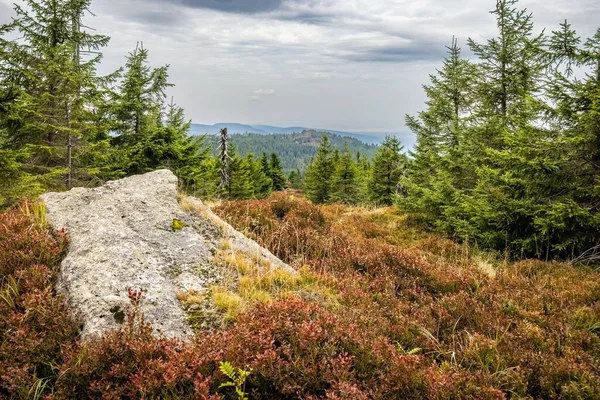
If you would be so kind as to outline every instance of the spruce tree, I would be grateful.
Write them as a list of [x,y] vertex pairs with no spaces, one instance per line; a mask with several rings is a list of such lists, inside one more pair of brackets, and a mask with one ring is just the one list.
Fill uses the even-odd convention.
[[116,121],[116,129],[119,134],[119,139],[116,143],[134,143],[142,136],[150,132],[156,127],[161,125],[163,104],[166,98],[166,89],[174,85],[168,83],[168,65],[152,69],[148,64],[148,50],[139,42],[135,49],[127,57],[122,80],[118,93],[114,101],[115,105],[114,113]]
[[272,153],[270,158],[269,171],[269,176],[271,179],[273,187],[273,191],[280,191],[284,190],[287,186],[287,180],[282,170],[281,165],[279,158],[276,153]]
[[[547,253],[571,256],[598,245],[600,234],[600,217],[597,211],[600,200],[600,190],[598,190],[598,178],[600,170],[600,123],[598,119],[600,112],[600,30],[583,42],[566,20],[560,25],[560,29],[552,32],[549,49],[551,65],[546,94],[552,101],[553,107],[547,107],[546,111],[554,129],[558,132],[554,137],[555,149],[546,155],[553,160],[555,166],[551,175],[547,174],[548,200],[541,204],[536,214],[535,223],[546,241]],[[582,73],[580,78],[574,71],[575,67]]]
[[251,168],[246,159],[240,157],[237,152],[233,151],[233,154],[230,159],[229,164],[229,168],[230,176],[227,185],[225,186],[223,195],[227,198],[232,200],[247,199],[254,197],[254,188],[252,183]]
[[470,163],[473,172],[469,176],[472,186],[464,186],[461,192],[452,194],[455,203],[444,207],[445,218],[437,225],[442,229],[453,233],[462,239],[476,242],[487,247],[500,248],[507,247],[519,252],[541,254],[541,248],[547,245],[547,238],[536,229],[535,218],[542,210],[552,189],[551,171],[556,169],[555,131],[540,122],[545,108],[540,92],[543,87],[543,74],[547,67],[544,34],[534,34],[532,15],[525,10],[516,8],[516,0],[499,0],[493,14],[497,20],[498,36],[480,44],[470,39],[469,43],[472,50],[479,58],[482,78],[478,83],[478,103],[474,106],[473,117],[477,125],[470,127],[461,146],[462,158]]
[[319,204],[328,203],[331,199],[331,181],[335,168],[332,159],[333,152],[328,137],[323,135],[317,154],[307,168],[304,184],[305,191],[308,198],[313,202]]
[[369,181],[369,194],[371,201],[378,205],[391,205],[399,188],[399,184],[406,166],[406,157],[401,153],[402,147],[399,140],[395,137],[387,136],[374,157],[373,161],[372,172]]
[[358,172],[351,153],[346,147],[335,166],[335,171],[332,177],[331,192],[331,201],[347,204],[357,204],[360,199],[360,190],[358,182]]
[[[88,112],[100,81],[95,75],[96,67],[100,59],[99,54],[84,63],[79,56],[82,51],[92,50],[96,52],[107,44],[109,39],[100,35],[92,35],[81,29],[80,20],[89,7],[90,0],[77,0],[65,1],[47,0],[39,1],[27,0],[27,7],[15,6],[16,15],[11,22],[0,27],[0,121],[0,145],[5,152],[12,152],[10,158],[19,165],[21,178],[28,181],[27,185],[29,195],[47,189],[55,190],[71,186],[74,180],[74,159],[78,156],[79,148],[85,147],[89,129]],[[4,35],[20,35],[18,40],[4,39]]]
[[271,178],[267,175],[267,171],[265,171],[263,164],[261,160],[256,160],[253,153],[248,153],[245,158],[245,161],[249,168],[250,172],[250,178],[253,189],[253,198],[263,198],[267,197],[271,194],[273,185]]
[[[581,40],[566,22],[548,38],[543,34],[534,34],[531,13],[516,8],[516,1],[499,0],[493,13],[497,18],[498,36],[482,44],[469,40],[470,47],[479,60],[473,100],[464,111],[458,113],[458,124],[449,124],[435,91],[428,90],[428,109],[408,122],[419,138],[413,163],[410,168],[410,175],[402,180],[403,189],[407,189],[408,197],[398,202],[404,207],[425,215],[433,226],[460,239],[496,249],[508,249],[513,255],[545,257],[569,257],[596,245],[600,236],[600,219],[596,211],[600,192],[597,185],[598,167],[598,105],[600,76],[598,67],[600,34],[581,45]],[[457,133],[453,142],[447,140],[448,125]],[[575,77],[575,68],[587,72],[585,80]],[[464,79],[472,76],[463,69]],[[442,94],[449,94],[452,90],[442,90]]]
[[[517,9],[518,0],[497,0],[496,8],[491,12],[496,18],[498,36],[480,44],[469,37],[468,43],[472,51],[478,58],[483,77],[479,84],[478,98],[481,102],[477,116],[491,121],[503,128],[517,126],[521,124],[523,118],[536,118],[536,110],[530,107],[531,95],[537,93],[540,88],[540,77],[546,66],[542,61],[542,48],[547,40],[543,33],[537,35],[533,33],[533,16],[525,9]],[[489,138],[488,143],[493,145],[495,137]]]
[[475,89],[474,84],[478,76],[478,68],[467,60],[461,58],[457,39],[453,38],[451,46],[447,46],[447,56],[443,61],[443,65],[436,75],[430,75],[430,85],[423,85],[427,98],[427,109],[419,113],[418,117],[406,116],[406,125],[416,134],[417,140],[415,148],[411,153],[414,159],[410,164],[407,178],[402,180],[402,189],[408,196],[399,198],[399,203],[403,208],[421,213],[431,223],[438,221],[445,206],[452,202],[456,191],[468,185],[471,181],[472,169],[465,165],[461,153],[474,101]]
[[290,187],[293,189],[302,189],[303,185],[303,176],[299,168],[291,171],[288,177],[288,181],[290,182]]
[[188,185],[185,189],[187,193],[190,193],[197,197],[204,199],[212,199],[216,198],[221,194],[219,186],[220,176],[219,171],[220,165],[219,160],[214,157],[208,157],[204,159],[200,165],[199,170],[194,176],[193,185]]
[[357,181],[359,193],[359,203],[367,203],[370,197],[369,194],[369,184],[371,173],[371,164],[367,156],[364,155],[357,151],[356,159],[357,173]]
[[123,160],[125,172],[129,175],[143,173],[162,168],[167,168],[173,171],[180,179],[180,183],[183,188],[195,186],[204,160],[208,155],[209,149],[204,146],[205,137],[193,137],[189,135],[190,121],[186,120],[183,109],[171,102],[168,108],[166,121],[162,124],[155,127],[136,142],[127,147],[126,153],[127,157]]
[[263,152],[261,157],[260,160],[261,166],[263,170],[267,175],[267,176],[271,177],[271,169],[270,165],[269,158],[266,153]]

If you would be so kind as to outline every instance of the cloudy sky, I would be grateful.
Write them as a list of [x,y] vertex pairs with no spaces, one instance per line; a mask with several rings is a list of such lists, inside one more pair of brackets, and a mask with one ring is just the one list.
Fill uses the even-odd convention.
[[[446,46],[455,34],[463,45],[468,37],[481,41],[494,35],[495,23],[489,11],[496,4],[493,0],[145,0],[93,0],[92,10],[97,16],[86,18],[86,24],[113,38],[106,50],[102,70],[108,72],[123,64],[125,55],[141,40],[149,51],[152,65],[170,64],[171,81],[176,85],[170,92],[195,123],[233,122],[287,126],[304,126],[352,131],[401,132],[405,135],[404,114],[414,114],[423,107],[424,97],[421,86],[440,64]],[[562,20],[568,19],[582,36],[591,35],[600,24],[600,0],[522,0],[519,4],[533,13],[537,29],[555,29]],[[0,23],[8,21],[12,13],[11,0],[0,0]]]

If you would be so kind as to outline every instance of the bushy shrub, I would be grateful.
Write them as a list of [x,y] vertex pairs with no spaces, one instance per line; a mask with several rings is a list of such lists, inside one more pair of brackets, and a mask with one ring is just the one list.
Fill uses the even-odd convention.
[[[300,198],[281,193],[265,200],[223,203],[216,211],[302,272],[297,278],[286,277],[286,285],[323,282],[336,299],[328,303],[323,296],[306,295],[297,289],[249,303],[231,316],[231,323],[216,331],[203,331],[191,342],[157,338],[138,312],[139,292],[131,290],[132,305],[124,327],[82,344],[78,339],[77,322],[71,319],[62,299],[53,289],[58,265],[68,243],[65,233],[49,233],[41,214],[28,206],[0,214],[0,398],[109,399],[237,399],[232,388],[220,386],[230,380],[219,368],[223,361],[249,373],[244,388],[250,399],[400,399],[408,398],[461,399],[540,398],[589,399],[600,398],[600,274],[590,269],[528,260],[508,265],[487,256],[486,268],[481,268],[483,254],[470,255],[469,249],[420,231],[392,210],[366,210],[341,206],[315,206]],[[283,277],[262,274],[242,276],[239,290],[262,290],[281,285]]]
[[[575,268],[566,264],[526,261],[511,264],[487,262],[478,254],[472,255],[466,247],[418,230],[407,219],[391,209],[370,211],[340,206],[321,206],[317,214],[314,205],[296,197],[291,204],[285,199],[276,196],[259,202],[225,203],[215,210],[239,229],[247,228],[248,219],[268,222],[264,227],[259,223],[253,227],[253,237],[285,260],[296,265],[307,264],[315,271],[333,276],[338,285],[340,306],[335,312],[341,326],[351,326],[371,339],[354,348],[354,371],[362,384],[369,380],[358,371],[385,368],[360,355],[373,354],[375,343],[395,344],[399,354],[418,354],[424,356],[416,370],[429,398],[500,398],[511,395],[539,398],[600,398],[598,371],[600,361],[600,335],[597,305],[600,301],[600,274],[589,269]],[[381,392],[370,386],[367,391],[372,398],[377,393],[393,398],[397,392],[384,390],[394,386],[387,382]],[[286,202],[286,213],[281,219],[273,215],[272,204]],[[418,388],[420,384],[404,382],[405,387]],[[351,387],[366,390],[359,384],[352,383]],[[390,352],[385,360],[394,360],[394,355]]]
[[70,319],[62,297],[53,292],[53,286],[55,274],[67,244],[67,237],[63,232],[51,233],[40,221],[36,221],[35,214],[31,211],[38,206],[28,203],[0,214],[0,397],[5,396],[16,399],[40,396],[48,392],[57,376],[58,368],[63,359],[63,344],[72,342],[78,335],[77,325]]

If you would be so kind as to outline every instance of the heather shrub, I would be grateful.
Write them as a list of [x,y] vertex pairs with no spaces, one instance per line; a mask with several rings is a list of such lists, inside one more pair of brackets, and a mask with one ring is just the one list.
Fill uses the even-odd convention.
[[52,398],[61,399],[97,399],[151,398],[182,399],[220,399],[215,393],[216,387],[211,375],[216,372],[215,366],[207,364],[205,358],[191,346],[174,339],[163,339],[153,336],[152,327],[143,320],[134,307],[129,313],[126,325],[122,328],[96,338],[87,343],[76,343],[67,350],[67,361],[62,365]]
[[395,210],[387,209],[372,211],[336,205],[320,207],[322,216],[315,220],[314,205],[296,197],[282,217],[277,217],[265,203],[277,201],[277,196],[261,202],[224,203],[216,211],[239,229],[245,229],[248,220],[244,210],[251,210],[253,221],[269,221],[264,229],[258,224],[253,227],[253,237],[293,265],[307,264],[313,271],[332,276],[337,285],[339,306],[334,313],[340,326],[352,326],[368,338],[358,345],[355,341],[347,352],[353,356],[353,371],[358,382],[350,385],[348,390],[358,389],[372,397],[394,398],[399,392],[392,390],[393,384],[380,376],[383,388],[361,387],[371,379],[366,371],[384,369],[373,357],[376,342],[391,345],[395,352],[386,354],[385,360],[392,360],[398,355],[419,355],[418,383],[399,380],[405,388],[425,387],[429,398],[502,398],[511,396],[541,398],[599,398],[599,355],[600,343],[598,312],[600,301],[600,277],[598,272],[588,268],[577,268],[561,263],[527,260],[510,264],[494,255],[475,252],[467,247],[422,231]]
[[427,392],[420,369],[424,357],[413,355],[403,355],[384,339],[362,334],[356,325],[346,324],[338,317],[318,304],[300,299],[289,299],[268,304],[264,302],[248,313],[242,314],[230,329],[207,337],[200,341],[204,349],[218,348],[222,358],[230,360],[235,364],[252,368],[253,373],[248,377],[246,388],[254,399],[319,398],[340,396],[343,392],[354,393],[359,397],[391,398],[422,397]]
[[[9,210],[0,215],[0,398],[111,399],[238,399],[230,377],[220,368],[226,360],[237,371],[252,371],[245,378],[243,391],[251,399],[492,399],[515,398],[584,399],[600,398],[600,273],[590,268],[575,268],[567,264],[529,260],[511,263],[421,231],[392,209],[369,210],[336,205],[317,206],[283,193],[259,201],[225,202],[215,211],[299,270],[299,275],[278,272],[256,258],[235,253],[224,243],[215,258],[235,277],[230,287],[216,287],[205,296],[212,296],[229,322],[209,331],[202,328],[190,343],[156,337],[137,309],[143,294],[131,289],[132,304],[122,328],[81,344],[76,321],[71,319],[61,296],[53,291],[57,268],[67,246],[66,234],[49,232],[40,213],[30,207]],[[201,293],[180,293],[182,304],[193,305],[203,301]]]
[[74,340],[78,334],[77,326],[70,318],[62,298],[53,291],[54,275],[67,245],[67,237],[63,232],[52,233],[42,224],[38,223],[34,214],[29,211],[35,207],[29,203],[6,211],[0,215],[0,397],[20,399],[37,396],[39,398],[49,392],[58,375],[58,366],[63,360],[63,345]]

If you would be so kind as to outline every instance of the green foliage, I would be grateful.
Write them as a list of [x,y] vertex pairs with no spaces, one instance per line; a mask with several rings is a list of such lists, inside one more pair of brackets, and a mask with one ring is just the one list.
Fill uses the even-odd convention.
[[251,152],[255,154],[260,154],[265,153],[268,155],[275,153],[280,159],[283,172],[287,174],[295,170],[299,170],[303,172],[307,169],[311,159],[316,156],[321,139],[323,135],[327,136],[333,148],[342,149],[347,146],[353,154],[359,152],[371,160],[376,151],[378,146],[374,144],[366,144],[354,138],[343,137],[339,135],[323,132],[319,132],[311,130],[301,132],[286,134],[269,134],[269,135],[249,133],[245,134],[235,134],[230,136],[230,140],[235,146],[239,153],[243,156]]
[[234,388],[237,400],[247,400],[249,399],[248,395],[244,391],[246,379],[252,373],[252,369],[246,371],[246,370],[235,368],[227,361],[220,363],[219,368],[220,370],[230,381],[223,383],[219,386],[219,389],[228,388]]
[[[95,56],[83,62],[79,51],[100,49],[107,44],[109,38],[99,35],[92,35],[81,29],[79,20],[90,4],[89,0],[60,2],[49,0],[39,1],[28,0],[26,8],[15,4],[16,17],[10,23],[0,26],[0,148],[10,161],[10,165],[2,165],[3,169],[8,168],[16,182],[0,189],[4,202],[8,204],[18,197],[38,194],[41,189],[61,189],[89,179],[90,171],[78,162],[80,156],[87,152],[87,143],[92,123],[89,111],[102,91],[98,89],[104,81],[110,81],[111,76],[101,79],[94,73],[101,57]],[[18,36],[23,40],[6,40],[6,35]]]
[[332,177],[331,190],[331,201],[347,204],[357,204],[361,198],[360,189],[358,182],[359,177],[357,168],[355,164],[352,156],[348,149],[346,148],[340,157],[335,168],[335,171]]
[[269,196],[273,189],[273,181],[270,176],[270,172],[271,170],[265,155],[259,160],[254,159],[253,153],[248,153],[246,157],[247,163],[250,169],[250,175],[253,186],[254,198],[264,198]]
[[168,82],[168,65],[157,68],[148,67],[148,51],[139,42],[134,51],[128,54],[122,81],[114,102],[114,111],[117,123],[116,128],[119,133],[122,142],[126,142],[130,135],[139,136],[161,125],[161,108],[166,95],[164,90],[173,85]]
[[288,178],[289,183],[290,181],[290,188],[295,189],[302,189],[303,185],[303,175],[300,170],[294,170],[289,173]]
[[[478,59],[476,63],[460,59],[459,48],[454,40],[442,68],[425,88],[428,97],[427,108],[416,118],[407,116],[407,125],[417,134],[417,143],[407,177],[402,180],[403,198],[397,199],[400,207],[413,212],[433,228],[468,242],[500,250],[509,250],[514,256],[557,257],[573,257],[597,245],[600,229],[597,205],[600,201],[597,181],[600,150],[598,115],[600,78],[599,72],[600,34],[588,39],[584,44],[566,21],[552,34],[535,34],[531,14],[517,8],[515,0],[499,0],[493,13],[497,20],[498,36],[481,43],[468,39],[469,46]],[[587,72],[585,80],[574,77],[575,66]]]
[[[16,17],[13,21],[0,27],[0,173],[0,208],[9,205],[21,198],[34,197],[47,190],[62,190],[75,185],[94,186],[108,180],[167,167],[180,177],[181,188],[211,197],[215,195],[213,164],[207,159],[211,149],[205,148],[204,137],[189,136],[190,122],[186,120],[182,109],[172,103],[165,108],[165,90],[172,85],[168,83],[168,66],[152,68],[148,65],[148,51],[140,44],[129,55],[124,69],[102,78],[96,76],[96,69],[101,57],[98,51],[108,43],[108,37],[89,34],[79,21],[89,6],[90,0],[59,1],[46,0],[38,2],[29,0],[26,7],[15,6]],[[20,33],[23,40],[8,40],[3,37]],[[81,57],[88,52],[92,57]]]
[[271,155],[269,167],[269,176],[272,182],[273,191],[280,191],[284,190],[287,186],[287,180],[282,170],[280,160],[276,153],[272,153]]
[[330,142],[327,136],[323,136],[316,157],[312,160],[307,169],[304,183],[304,187],[307,197],[312,201],[319,204],[326,203],[331,200],[331,179],[334,172],[335,166],[333,158],[333,153]]
[[371,174],[369,182],[369,194],[372,201],[378,205],[391,205],[398,190],[400,181],[406,166],[406,157],[400,153],[402,146],[397,138],[387,136],[375,155],[373,161]]
[[252,198],[254,193],[254,188],[251,179],[251,167],[248,159],[241,158],[238,153],[234,153],[229,161],[229,183],[223,188],[225,197],[229,199],[241,199]]

